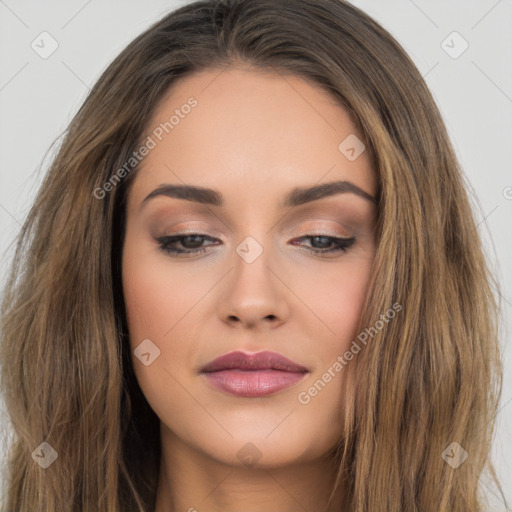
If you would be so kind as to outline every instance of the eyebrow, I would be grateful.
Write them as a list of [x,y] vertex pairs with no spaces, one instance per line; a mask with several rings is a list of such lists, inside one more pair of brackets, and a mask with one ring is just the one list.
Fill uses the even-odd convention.
[[[323,198],[342,193],[352,193],[377,205],[377,200],[372,196],[351,182],[347,181],[336,181],[309,187],[296,187],[289,192],[279,206],[281,208],[296,207]],[[150,193],[142,202],[141,207],[155,197],[163,196],[185,200],[215,206],[221,206],[225,203],[221,193],[213,189],[196,186],[188,185],[162,184]]]

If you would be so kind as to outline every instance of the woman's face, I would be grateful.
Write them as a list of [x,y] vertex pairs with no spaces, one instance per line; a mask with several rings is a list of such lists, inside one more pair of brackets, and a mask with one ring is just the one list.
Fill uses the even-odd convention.
[[[126,234],[123,252],[123,282],[134,369],[144,395],[162,423],[162,433],[176,445],[228,464],[258,464],[269,467],[317,459],[335,445],[340,436],[344,370],[336,371],[336,362],[348,351],[355,336],[375,251],[376,205],[358,189],[374,197],[378,186],[361,138],[347,114],[325,91],[292,75],[265,75],[258,71],[231,68],[198,72],[178,82],[161,103],[148,127],[145,156],[128,196]],[[301,190],[334,182],[348,182],[333,193],[305,193]],[[206,368],[214,359],[234,351],[241,351],[243,356]],[[251,361],[249,354],[271,351],[274,356]],[[279,365],[279,355],[293,361],[295,366]],[[170,187],[199,187],[193,192]],[[347,364],[358,364],[355,354]]]

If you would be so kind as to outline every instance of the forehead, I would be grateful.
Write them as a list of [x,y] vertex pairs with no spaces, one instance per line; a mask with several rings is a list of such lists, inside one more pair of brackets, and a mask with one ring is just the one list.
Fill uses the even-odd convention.
[[147,126],[145,137],[151,137],[155,143],[153,148],[140,164],[132,192],[140,202],[143,194],[164,183],[183,183],[221,189],[226,197],[235,197],[240,200],[277,198],[293,186],[318,184],[324,181],[349,180],[373,196],[376,192],[376,180],[366,151],[352,162],[340,150],[340,143],[349,137],[365,138],[357,130],[347,111],[328,93],[321,88],[294,75],[278,73],[266,73],[253,69],[227,68],[202,70],[177,81],[160,102]]

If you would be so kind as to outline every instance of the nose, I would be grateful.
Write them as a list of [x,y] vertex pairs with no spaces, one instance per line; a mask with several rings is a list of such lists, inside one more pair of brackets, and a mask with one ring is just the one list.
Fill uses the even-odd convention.
[[285,322],[289,315],[289,308],[288,297],[291,292],[287,289],[285,276],[280,276],[278,272],[268,264],[267,252],[263,252],[257,259],[250,263],[235,254],[234,267],[226,278],[222,296],[219,301],[218,311],[221,320],[232,327],[263,330],[277,327]]

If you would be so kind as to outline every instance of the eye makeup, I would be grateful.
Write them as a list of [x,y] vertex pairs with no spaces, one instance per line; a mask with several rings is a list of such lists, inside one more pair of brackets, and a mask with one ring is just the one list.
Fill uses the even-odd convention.
[[[198,233],[192,234],[180,234],[169,236],[156,237],[155,240],[159,245],[160,250],[173,256],[180,257],[184,257],[206,252],[208,246],[217,245],[219,241],[207,235]],[[326,255],[341,252],[345,254],[356,241],[356,237],[345,238],[322,235],[306,235],[292,241],[292,245],[299,245],[299,240],[308,240],[311,244],[307,250],[316,255]],[[206,246],[203,245],[206,240],[214,243]],[[320,248],[313,247],[318,244]]]
[[[273,227],[278,234],[289,239],[286,243],[307,254],[330,258],[343,256],[355,246],[359,238],[366,240],[372,233],[374,217],[373,213],[374,207],[370,204],[357,204],[362,201],[355,196],[352,201],[326,200],[321,203],[309,204],[296,208],[282,216]],[[222,245],[233,232],[229,225],[222,222],[222,214],[214,215],[200,206],[181,202],[177,205],[169,205],[153,210],[147,219],[150,234],[162,253],[175,258],[186,258],[217,251],[216,247]]]

